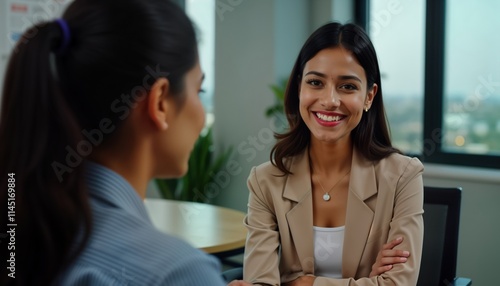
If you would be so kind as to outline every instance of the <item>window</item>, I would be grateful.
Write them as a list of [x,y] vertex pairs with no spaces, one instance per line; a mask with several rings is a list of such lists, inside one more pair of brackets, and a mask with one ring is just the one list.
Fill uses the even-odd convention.
[[214,118],[213,113],[214,76],[215,34],[215,9],[216,5],[215,0],[185,0],[185,9],[187,14],[194,23],[197,31],[200,60],[201,67],[205,75],[203,86],[205,92],[200,94],[200,96],[206,112],[206,125],[209,126],[213,123]]
[[366,15],[358,11],[358,22],[365,23],[377,50],[382,77],[385,104],[394,144],[405,152],[420,156],[423,161],[436,163],[496,168],[500,168],[500,117],[496,113],[500,108],[500,37],[495,27],[500,26],[500,19],[494,14],[500,10],[500,2],[493,0],[472,1],[462,0],[446,1],[426,0],[372,0],[368,2],[359,0],[357,7],[368,7]]
[[448,1],[446,6],[445,33],[443,120],[443,149],[449,152],[458,152],[472,154],[500,155],[500,117],[497,112],[500,108],[500,48],[500,37],[497,29],[500,25],[498,14],[500,10],[500,2],[495,0],[485,1],[456,1]]
[[369,28],[370,36],[377,52],[381,72],[383,93],[387,114],[390,124],[393,144],[405,152],[415,154],[422,150],[423,122],[424,69],[425,41],[425,3],[421,1],[407,1],[403,4],[398,1],[388,0],[372,0],[371,5]]

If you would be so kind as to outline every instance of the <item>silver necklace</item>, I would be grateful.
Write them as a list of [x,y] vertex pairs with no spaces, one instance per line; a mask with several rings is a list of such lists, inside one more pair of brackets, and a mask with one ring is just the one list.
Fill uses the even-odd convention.
[[329,201],[331,197],[329,194],[343,179],[350,173],[350,168],[349,171],[344,175],[343,175],[341,179],[335,183],[333,187],[327,192],[325,190],[319,179],[319,176],[317,180],[321,187],[324,193],[323,198],[324,201]]

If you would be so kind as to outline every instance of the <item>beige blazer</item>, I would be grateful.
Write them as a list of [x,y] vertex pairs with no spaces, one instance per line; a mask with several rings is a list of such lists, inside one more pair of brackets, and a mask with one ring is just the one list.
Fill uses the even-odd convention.
[[[423,187],[422,178],[423,166],[418,159],[395,154],[379,161],[369,161],[354,149],[352,159],[342,260],[342,279],[316,277],[314,285],[392,285],[405,286],[416,285],[419,272],[423,239]],[[304,275],[314,275],[314,256],[312,194],[308,152],[304,152],[286,161],[293,175],[279,176],[281,172],[269,162],[253,168],[248,179],[249,196],[248,209],[245,224],[249,232],[246,243],[244,259],[244,280],[259,285],[278,285]],[[396,249],[408,250],[411,254],[406,263],[394,265],[393,269],[379,276],[368,278],[372,266],[382,245],[402,235],[405,239]]]

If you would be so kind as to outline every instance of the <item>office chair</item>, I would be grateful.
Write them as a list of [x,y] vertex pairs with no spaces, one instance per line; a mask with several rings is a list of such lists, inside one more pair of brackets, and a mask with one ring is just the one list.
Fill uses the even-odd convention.
[[[451,188],[434,187],[424,186],[424,235],[422,259],[417,286],[469,286],[473,282],[468,278],[456,277],[456,271],[461,200],[461,187]],[[235,279],[242,279],[242,267],[225,270],[222,275],[225,280],[229,282]]]
[[473,284],[471,279],[466,278],[456,277],[456,271],[459,229],[461,205],[461,197],[462,191],[460,187],[449,188],[424,186],[424,235],[422,259],[417,286],[443,285],[448,286],[465,286]]

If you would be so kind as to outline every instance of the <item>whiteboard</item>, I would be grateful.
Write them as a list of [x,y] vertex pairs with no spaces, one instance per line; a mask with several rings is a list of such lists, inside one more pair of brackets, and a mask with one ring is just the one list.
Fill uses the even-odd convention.
[[[2,94],[6,70],[6,66],[9,58],[22,35],[28,28],[43,21],[49,21],[61,16],[64,10],[73,0],[2,0],[0,3],[0,90]],[[36,34],[31,35],[36,37]],[[1,100],[0,107],[1,109]]]

